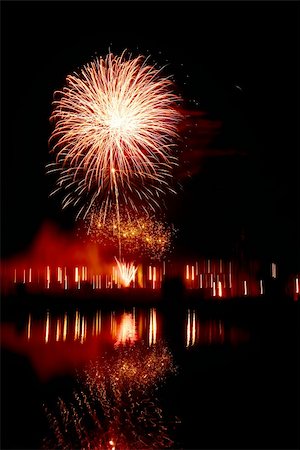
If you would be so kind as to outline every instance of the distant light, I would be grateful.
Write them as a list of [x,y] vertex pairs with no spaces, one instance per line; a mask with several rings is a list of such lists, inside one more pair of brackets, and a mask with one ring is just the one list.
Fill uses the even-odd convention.
[[263,295],[264,294],[263,281],[264,280],[260,280],[260,294]]
[[213,297],[217,296],[216,295],[216,283],[217,282],[213,281],[213,287],[212,285],[213,289]]
[[277,269],[276,264],[272,262],[271,267],[271,274],[272,278],[276,279],[277,277]]
[[189,265],[186,265],[186,279],[189,280]]
[[218,293],[219,297],[222,297],[222,285],[220,280],[218,283]]

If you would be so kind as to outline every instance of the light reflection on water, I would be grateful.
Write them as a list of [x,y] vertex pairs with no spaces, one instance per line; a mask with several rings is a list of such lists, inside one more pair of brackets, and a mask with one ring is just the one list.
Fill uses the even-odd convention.
[[179,421],[176,417],[166,420],[157,396],[157,390],[165,381],[166,377],[176,372],[171,352],[162,341],[151,347],[141,341],[133,343],[130,339],[124,344],[88,363],[78,374],[71,400],[57,399],[56,403],[52,408],[46,405],[45,410],[49,423],[49,432],[45,438],[43,448],[58,448],[71,449],[78,448],[127,450],[136,449],[155,449],[170,448],[173,443],[169,431],[170,426]]
[[172,342],[172,333],[177,333],[182,350],[186,356],[194,349],[212,345],[237,345],[250,339],[249,331],[238,328],[221,319],[203,318],[198,309],[187,309],[173,314],[171,310],[166,313],[156,308],[133,308],[122,310],[99,309],[92,311],[76,309],[59,313],[47,309],[42,315],[32,311],[17,322],[2,322],[1,327],[1,345],[5,348],[26,356],[30,361],[41,382],[45,387],[55,376],[72,375],[72,394],[56,392],[44,406],[49,426],[42,445],[43,448],[71,449],[78,448],[121,450],[170,448],[173,444],[174,431],[180,421],[176,416],[165,412],[160,400],[159,389],[171,376],[175,376],[177,371],[175,351]]
[[[46,311],[43,317],[38,317],[31,311],[17,328],[16,323],[6,322],[1,323],[1,346],[28,356],[41,379],[47,379],[57,374],[70,372],[87,361],[95,359],[109,349],[116,348],[124,344],[132,345],[137,342],[142,342],[152,347],[161,339],[168,341],[165,324],[172,322],[172,313],[165,318],[161,312],[155,308],[142,309],[138,308],[132,308],[125,311],[103,311],[99,309],[90,314],[77,309],[71,312],[66,311],[60,314]],[[249,340],[249,332],[227,323],[221,319],[202,319],[198,309],[189,309],[182,312],[182,320],[184,332],[181,337],[182,345],[187,349],[191,349],[206,345],[236,345]],[[181,333],[181,326],[179,326],[178,333]]]

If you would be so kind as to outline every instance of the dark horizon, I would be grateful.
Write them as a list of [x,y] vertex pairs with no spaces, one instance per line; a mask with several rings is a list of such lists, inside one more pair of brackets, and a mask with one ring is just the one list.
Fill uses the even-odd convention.
[[188,152],[184,154],[181,178],[182,188],[176,198],[167,202],[167,218],[179,228],[177,251],[184,254],[229,255],[242,240],[250,257],[273,258],[292,271],[299,271],[298,155],[299,133],[299,5],[295,2],[131,2],[2,2],[2,159],[1,236],[2,258],[9,257],[29,248],[43,223],[50,220],[65,230],[73,229],[74,215],[72,209],[62,211],[57,197],[48,198],[52,187],[50,178],[46,176],[45,165],[51,161],[47,142],[51,131],[49,120],[53,91],[63,87],[67,75],[92,59],[95,54],[105,55],[110,47],[116,54],[126,48],[136,53],[149,54],[160,64],[170,64],[165,70],[171,74],[188,107],[204,113],[197,123],[201,130],[198,135],[193,127]]

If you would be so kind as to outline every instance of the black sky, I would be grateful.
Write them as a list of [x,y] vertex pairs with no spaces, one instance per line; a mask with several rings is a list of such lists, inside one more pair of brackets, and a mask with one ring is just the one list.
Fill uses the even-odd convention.
[[191,151],[198,150],[200,155],[194,175],[184,179],[182,192],[170,204],[168,215],[180,229],[177,246],[182,252],[218,255],[231,253],[243,232],[248,250],[254,256],[278,258],[295,270],[298,263],[299,189],[299,2],[266,2],[159,2],[79,2],[15,2],[1,1],[1,79],[2,83],[1,146],[1,244],[3,257],[19,252],[29,246],[44,219],[51,219],[65,228],[71,228],[73,223],[72,211],[61,212],[57,199],[48,199],[51,187],[44,168],[49,159],[47,142],[50,132],[49,118],[53,91],[62,87],[67,74],[89,61],[96,54],[105,55],[110,47],[116,54],[126,48],[136,53],[150,54],[160,63],[168,62],[179,89],[187,100],[196,100],[208,119],[221,122],[221,129],[208,146],[193,145]]

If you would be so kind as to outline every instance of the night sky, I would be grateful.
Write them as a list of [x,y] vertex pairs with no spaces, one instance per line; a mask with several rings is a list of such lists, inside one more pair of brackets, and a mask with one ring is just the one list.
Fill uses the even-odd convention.
[[170,199],[166,215],[179,229],[177,251],[187,255],[193,254],[222,256],[231,255],[242,241],[249,257],[274,258],[294,271],[299,270],[297,256],[299,248],[299,149],[299,2],[158,2],[5,2],[1,4],[2,105],[1,190],[1,234],[2,257],[10,256],[28,248],[45,219],[52,220],[64,229],[72,229],[74,216],[72,209],[62,212],[57,198],[48,198],[52,185],[45,173],[45,165],[50,161],[48,142],[51,129],[49,121],[53,91],[63,87],[67,75],[92,59],[96,54],[106,56],[109,46],[116,54],[126,48],[135,53],[149,54],[160,64],[169,64],[166,71],[174,75],[177,88],[185,99],[187,108],[195,108],[194,99],[198,104],[196,110],[204,113],[197,126],[202,128],[198,138],[192,133],[189,149],[184,155],[185,163],[181,179],[182,188],[176,198]]

